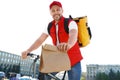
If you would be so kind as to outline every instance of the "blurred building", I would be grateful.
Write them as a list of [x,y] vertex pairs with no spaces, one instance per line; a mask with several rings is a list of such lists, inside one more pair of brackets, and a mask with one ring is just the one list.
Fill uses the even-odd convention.
[[[3,51],[0,51],[0,72],[2,70],[3,71],[4,69],[4,72],[15,72],[15,70],[19,72],[20,74],[25,75],[33,75],[33,64],[32,66],[34,59],[30,58],[24,59],[25,60],[21,59],[21,56],[11,53]],[[35,70],[38,75],[39,71],[39,69],[38,71],[39,65],[39,59],[36,63],[36,70]]]
[[100,72],[105,72],[107,75],[110,71],[111,68],[114,72],[120,71],[120,65],[102,65],[94,64],[91,64],[87,65],[87,80],[95,80],[96,74]]

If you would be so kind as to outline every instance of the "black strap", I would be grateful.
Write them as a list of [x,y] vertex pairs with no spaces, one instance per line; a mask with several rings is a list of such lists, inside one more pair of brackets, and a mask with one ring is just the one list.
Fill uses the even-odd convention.
[[48,28],[47,29],[49,34],[50,34],[50,30],[52,26],[52,22],[51,21],[48,25]]
[[65,71],[63,76],[62,80],[65,80],[65,76],[67,71]]
[[87,28],[87,29],[91,40],[92,36],[92,35],[90,27]]
[[[69,23],[70,18],[65,18],[64,21],[64,28],[67,33],[69,33],[68,23]],[[48,28],[47,29],[49,34],[50,34],[50,30],[52,26],[52,22],[51,22],[48,24]]]
[[69,31],[68,24],[70,19],[69,18],[65,18],[64,21],[64,28],[67,33],[69,33]]

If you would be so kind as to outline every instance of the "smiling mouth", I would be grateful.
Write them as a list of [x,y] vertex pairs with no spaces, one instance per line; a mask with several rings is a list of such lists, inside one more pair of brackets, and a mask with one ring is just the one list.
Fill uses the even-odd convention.
[[55,15],[53,16],[55,17],[59,16],[61,15],[57,14]]

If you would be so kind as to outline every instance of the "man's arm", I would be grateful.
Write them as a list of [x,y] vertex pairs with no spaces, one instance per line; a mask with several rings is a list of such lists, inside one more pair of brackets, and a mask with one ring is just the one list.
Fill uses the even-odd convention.
[[71,29],[73,30],[70,30],[69,35],[68,44],[68,48],[69,50],[72,46],[73,47],[77,40],[78,33],[76,29]]
[[64,51],[68,50],[72,47],[73,47],[77,40],[78,32],[78,30],[76,22],[72,21],[71,23],[70,21],[69,28],[69,38],[67,43],[61,43],[57,46],[59,50]]
[[27,58],[27,54],[38,48],[43,42],[47,39],[48,35],[44,33],[42,33],[40,37],[30,46],[27,50],[22,52],[22,57],[23,59]]
[[47,34],[43,33],[42,33],[40,37],[34,42],[28,50],[30,52],[31,52],[36,49],[45,41],[48,36]]

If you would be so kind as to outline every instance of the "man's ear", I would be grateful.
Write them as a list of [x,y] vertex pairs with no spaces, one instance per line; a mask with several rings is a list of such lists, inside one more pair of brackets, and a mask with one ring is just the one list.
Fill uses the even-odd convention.
[[51,9],[50,11],[49,9],[50,15],[53,15],[51,13]]
[[62,9],[62,14],[63,12],[63,7]]

